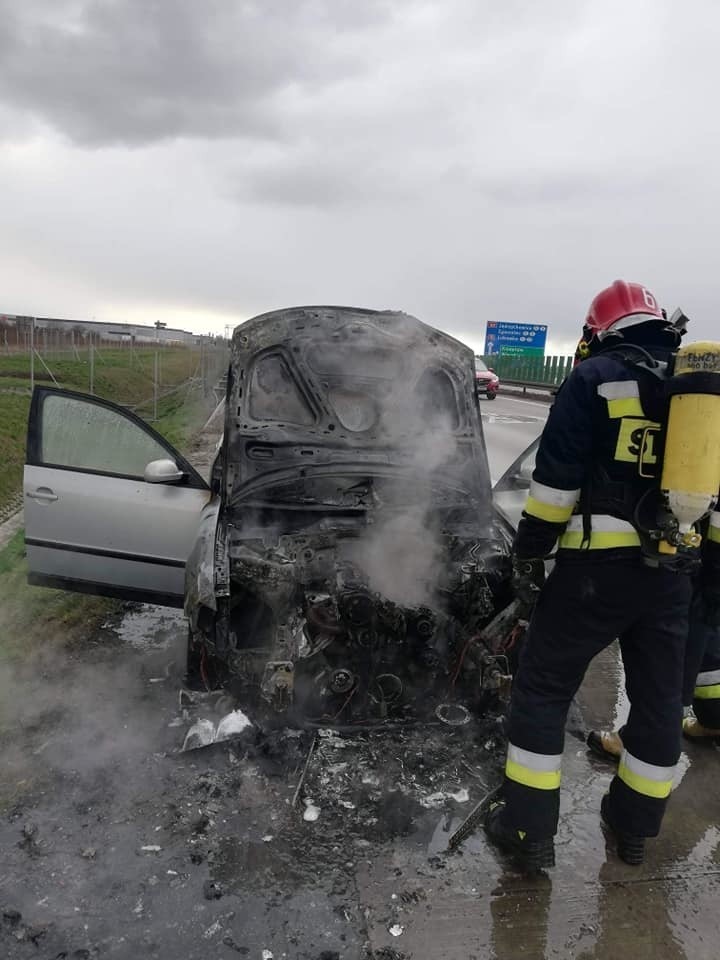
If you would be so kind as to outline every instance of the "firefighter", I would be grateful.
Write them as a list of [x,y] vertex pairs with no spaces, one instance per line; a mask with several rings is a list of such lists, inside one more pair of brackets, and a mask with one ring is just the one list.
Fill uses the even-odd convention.
[[[720,529],[708,526],[701,575],[696,579],[689,612],[689,627],[683,674],[683,712],[682,733],[690,741],[720,744],[720,594],[715,584],[720,581],[720,576],[715,576],[719,563]],[[611,731],[591,731],[586,739],[590,750],[601,758],[618,761],[623,749],[623,728]]]
[[[537,597],[512,693],[508,722],[508,746],[502,795],[489,812],[485,825],[489,839],[515,856],[527,870],[554,866],[554,836],[557,830],[565,720],[569,706],[593,657],[619,637],[632,707],[623,734],[623,755],[601,807],[602,820],[616,840],[618,856],[635,865],[644,859],[645,839],[658,835],[679,754],[682,710],[681,681],[691,587],[685,563],[657,557],[657,543],[648,539],[638,518],[658,489],[668,405],[662,371],[679,344],[682,331],[667,319],[651,292],[643,285],[618,280],[595,296],[585,324],[590,336],[588,358],[577,364],[558,392],[542,435],[528,498],[513,548],[515,594],[530,604]],[[545,581],[545,561],[557,543],[556,565]]]
[[693,626],[699,637],[699,643],[703,651],[700,669],[697,674],[691,696],[688,692],[687,700],[692,699],[692,712],[688,711],[683,720],[683,734],[689,740],[699,742],[711,742],[720,746],[720,600],[712,611]]

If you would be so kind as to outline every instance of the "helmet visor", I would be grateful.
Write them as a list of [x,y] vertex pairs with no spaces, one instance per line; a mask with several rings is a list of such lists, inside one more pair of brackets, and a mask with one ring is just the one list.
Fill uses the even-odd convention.
[[622,329],[655,320],[661,320],[656,314],[646,313],[637,313],[625,316],[618,320],[610,328],[597,332],[597,339],[602,340]]

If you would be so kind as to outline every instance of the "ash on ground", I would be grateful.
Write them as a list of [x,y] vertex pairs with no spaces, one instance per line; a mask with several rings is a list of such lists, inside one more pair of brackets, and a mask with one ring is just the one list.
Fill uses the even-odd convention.
[[12,677],[19,726],[5,729],[3,741],[9,761],[0,775],[4,804],[0,813],[0,845],[4,853],[0,882],[0,955],[9,960],[42,957],[175,960],[260,956],[263,949],[284,960],[404,958],[402,944],[373,953],[369,938],[370,921],[381,921],[387,930],[405,928],[404,897],[423,897],[423,875],[398,877],[398,897],[380,917],[362,895],[358,879],[382,847],[398,840],[419,847],[431,871],[450,856],[445,853],[451,824],[460,822],[500,776],[503,740],[498,720],[488,718],[454,728],[437,722],[398,729],[340,732],[329,729],[265,731],[248,710],[254,729],[236,741],[180,754],[185,729],[177,724],[181,661],[172,651],[185,642],[180,623],[175,640],[164,643],[173,627],[162,621],[163,638],[140,649],[129,641],[111,644],[32,678]]

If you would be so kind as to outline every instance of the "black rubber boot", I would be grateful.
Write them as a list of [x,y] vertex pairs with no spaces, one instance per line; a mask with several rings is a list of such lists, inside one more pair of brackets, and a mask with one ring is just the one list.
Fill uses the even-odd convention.
[[508,827],[503,821],[503,816],[505,805],[502,801],[494,804],[490,810],[485,821],[485,830],[490,841],[513,857],[526,873],[532,873],[555,867],[554,841],[552,837],[544,839],[534,839],[529,837],[521,831]]
[[610,810],[610,797],[606,793],[601,800],[601,816],[604,824],[615,836],[617,855],[627,864],[636,866],[644,863],[645,847],[645,838],[624,833],[618,830],[615,825]]

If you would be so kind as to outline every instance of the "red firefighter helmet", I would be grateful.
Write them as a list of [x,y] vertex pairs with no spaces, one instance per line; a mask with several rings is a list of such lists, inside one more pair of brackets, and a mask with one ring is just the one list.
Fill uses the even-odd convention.
[[666,321],[663,313],[654,295],[645,287],[638,283],[616,280],[613,284],[601,291],[591,303],[586,321],[586,325],[598,339],[602,339],[610,333],[634,325],[653,320]]

